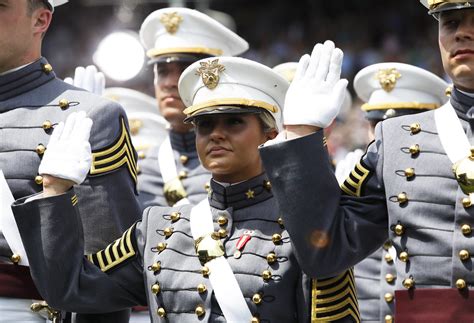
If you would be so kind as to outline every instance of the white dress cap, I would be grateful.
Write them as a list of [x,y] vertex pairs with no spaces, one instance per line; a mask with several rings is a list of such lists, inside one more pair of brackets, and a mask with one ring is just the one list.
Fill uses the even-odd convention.
[[449,84],[434,74],[421,68],[407,64],[401,63],[387,62],[370,65],[364,68],[355,75],[354,82],[354,87],[355,91],[361,100],[367,102],[360,108],[367,112],[379,110],[386,110],[390,109],[399,110],[417,110],[421,111],[435,109],[447,102],[448,98],[445,92]]
[[51,10],[54,12],[54,7],[56,7],[64,4],[68,2],[70,0],[49,0],[47,1],[49,5]]
[[236,57],[218,57],[204,59],[190,65],[181,75],[178,86],[180,95],[184,103],[188,108],[184,110],[188,121],[199,115],[219,113],[254,113],[266,110],[275,118],[279,132],[282,128],[282,112],[286,92],[290,84],[284,78],[268,67],[259,63],[247,59]]
[[223,25],[212,18],[198,11],[189,8],[173,7],[156,10],[148,16],[144,21],[140,30],[140,36],[142,44],[147,51],[147,55],[152,59],[163,55],[174,54],[196,54],[212,56],[233,56],[238,55],[246,51],[249,47],[247,42],[235,33]]

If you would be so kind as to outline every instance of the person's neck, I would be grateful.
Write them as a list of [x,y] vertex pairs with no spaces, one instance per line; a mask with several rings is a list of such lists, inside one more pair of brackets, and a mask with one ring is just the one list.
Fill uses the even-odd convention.
[[7,69],[3,71],[0,71],[0,76],[3,76],[12,73],[21,69],[33,63],[35,61],[32,61],[27,63],[13,68]]
[[171,124],[170,126],[170,130],[173,132],[177,133],[184,134],[188,133],[193,130],[193,126],[191,125],[184,124],[180,125],[175,124]]
[[474,98],[474,90],[468,90],[470,91],[462,90],[458,88],[459,92],[461,92],[461,93],[470,97]]

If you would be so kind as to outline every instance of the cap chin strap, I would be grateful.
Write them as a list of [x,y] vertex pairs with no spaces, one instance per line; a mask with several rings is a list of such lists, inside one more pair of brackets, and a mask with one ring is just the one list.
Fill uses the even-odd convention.
[[[251,322],[252,316],[235,276],[225,256],[225,250],[224,255],[214,258],[204,264],[210,269],[209,280],[213,289],[215,297],[220,307],[227,322]],[[190,225],[192,234],[195,241],[200,241],[205,237],[214,234],[214,228],[211,210],[207,197],[197,205],[192,208],[190,218]]]

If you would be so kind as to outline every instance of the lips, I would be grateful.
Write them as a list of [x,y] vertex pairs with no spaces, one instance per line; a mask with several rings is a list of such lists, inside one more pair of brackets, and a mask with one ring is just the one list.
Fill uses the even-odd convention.
[[231,151],[231,150],[221,146],[213,146],[207,149],[207,154],[218,153],[220,152]]
[[455,51],[452,55],[452,57],[455,57],[467,54],[471,54],[472,55],[474,54],[474,50],[468,49],[459,49]]

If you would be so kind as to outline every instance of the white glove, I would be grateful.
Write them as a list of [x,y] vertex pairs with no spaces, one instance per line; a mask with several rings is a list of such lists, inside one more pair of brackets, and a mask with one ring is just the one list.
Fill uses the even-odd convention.
[[93,123],[91,119],[87,117],[85,111],[74,112],[69,115],[65,123],[60,122],[55,128],[48,144],[39,168],[39,175],[47,174],[59,178],[70,180],[78,184],[82,183],[86,178],[91,166],[92,157],[89,139],[91,128]]
[[334,42],[328,40],[323,44],[316,44],[311,55],[305,55],[301,57],[293,80],[287,92],[283,112],[284,125],[310,125],[324,128],[330,125],[339,112],[343,102],[348,81],[340,78],[341,69],[343,57],[343,53],[339,48],[335,48]]
[[102,96],[105,88],[105,77],[103,73],[98,71],[94,65],[90,65],[85,68],[80,66],[76,68],[74,78],[69,77],[64,80],[65,82],[80,88],[82,88],[97,95]]
[[359,162],[364,153],[361,149],[357,149],[353,151],[348,153],[344,158],[337,163],[335,171],[335,175],[337,180],[340,185],[345,181],[352,171],[357,163]]

